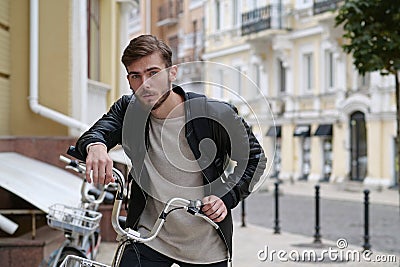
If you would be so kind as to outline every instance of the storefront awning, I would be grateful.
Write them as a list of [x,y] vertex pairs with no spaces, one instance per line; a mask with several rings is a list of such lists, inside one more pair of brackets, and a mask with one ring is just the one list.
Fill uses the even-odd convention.
[[266,136],[275,137],[281,137],[281,126],[271,126],[268,130],[266,134]]
[[314,134],[316,136],[332,136],[332,124],[322,124],[321,126],[320,124]]
[[40,161],[12,152],[4,152],[0,154],[0,186],[30,203],[46,213],[48,212],[48,207],[57,203],[61,203],[70,206],[78,206],[81,198],[80,191],[82,180],[78,177],[62,169]]
[[294,132],[294,136],[301,137],[309,137],[310,135],[310,125],[297,125],[295,128]]

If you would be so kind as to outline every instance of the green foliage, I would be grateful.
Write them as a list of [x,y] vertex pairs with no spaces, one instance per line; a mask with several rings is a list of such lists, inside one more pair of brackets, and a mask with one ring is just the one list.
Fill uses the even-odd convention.
[[340,7],[338,15],[336,18],[336,27],[343,26],[346,43],[343,48],[346,53],[353,53],[354,64],[361,74],[373,71],[381,71],[382,74],[396,74],[396,70],[400,70],[400,0],[345,0],[343,6]]

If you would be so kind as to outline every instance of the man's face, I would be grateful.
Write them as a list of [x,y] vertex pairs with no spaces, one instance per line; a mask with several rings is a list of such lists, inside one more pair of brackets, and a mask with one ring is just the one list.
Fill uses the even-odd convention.
[[127,77],[128,81],[138,100],[147,107],[154,109],[158,108],[166,99],[168,97],[171,87],[171,83],[176,77],[176,66],[173,66],[167,69],[163,60],[159,53],[153,53],[153,54],[143,57],[135,61],[127,67],[128,74]]

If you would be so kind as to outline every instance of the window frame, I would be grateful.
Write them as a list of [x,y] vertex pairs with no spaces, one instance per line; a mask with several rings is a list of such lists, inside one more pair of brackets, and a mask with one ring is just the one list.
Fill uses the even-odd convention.
[[312,92],[314,88],[314,84],[315,84],[313,79],[314,71],[314,54],[311,50],[306,52],[302,53],[302,74],[303,79],[302,83],[303,93],[307,94]]

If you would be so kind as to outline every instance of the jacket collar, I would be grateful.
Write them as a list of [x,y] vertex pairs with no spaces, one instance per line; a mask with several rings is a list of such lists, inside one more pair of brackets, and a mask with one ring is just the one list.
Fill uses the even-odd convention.
[[184,90],[179,86],[174,84],[172,84],[172,91],[178,94],[179,95],[183,96],[185,101],[189,98],[188,97]]

